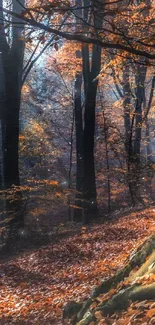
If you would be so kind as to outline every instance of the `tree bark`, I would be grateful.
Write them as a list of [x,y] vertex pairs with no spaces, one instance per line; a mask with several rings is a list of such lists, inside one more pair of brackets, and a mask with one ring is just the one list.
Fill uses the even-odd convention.
[[96,104],[97,86],[97,81],[94,81],[100,70],[101,50],[100,48],[94,48],[93,51],[92,65],[92,69],[89,76],[89,80],[87,93],[85,102],[84,125],[84,187],[85,209],[85,223],[88,223],[92,212],[94,213],[97,209],[96,194],[95,169],[94,158],[94,144],[95,122],[95,108]]
[[[82,47],[82,63],[83,71],[84,93],[85,100],[84,101],[84,122],[83,118],[81,100],[81,86],[80,73],[77,77],[75,85],[76,85],[77,91],[75,99],[75,112],[76,129],[77,170],[78,174],[76,179],[78,183],[77,189],[84,193],[84,199],[83,203],[84,211],[84,223],[88,223],[90,219],[94,217],[97,211],[96,188],[95,172],[94,159],[94,145],[95,123],[95,113],[97,90],[98,81],[94,79],[98,76],[100,71],[101,61],[101,47],[97,45],[93,45],[91,53],[87,44],[83,44]],[[88,27],[86,23],[88,19],[88,15],[89,13],[87,7],[89,0],[84,0],[84,6],[87,6],[83,11],[84,27],[86,34],[89,33]],[[102,19],[96,16],[94,12],[94,28],[100,28],[102,25]],[[91,67],[90,64],[90,57],[91,59]]]
[[83,118],[82,113],[83,115],[82,109],[81,94],[82,78],[82,74],[83,73],[79,72],[76,74],[75,85],[75,120],[76,140],[76,196],[75,203],[76,207],[74,210],[74,220],[77,221],[82,221],[83,198],[84,182],[84,172],[83,141]]
[[136,86],[136,98],[135,117],[135,131],[134,146],[133,150],[134,160],[137,160],[135,161],[140,162],[140,151],[141,139],[142,121],[142,106],[144,99],[144,92],[146,73],[147,69],[145,66],[141,65],[137,67]]
[[127,63],[123,70],[123,94],[124,98],[123,102],[124,114],[124,118],[125,136],[125,148],[127,155],[127,159],[131,160],[130,159],[130,157],[128,157],[131,152],[132,155],[132,148],[129,148],[130,130],[130,120],[131,102],[131,91],[129,77],[129,67],[128,63]]
[[[76,192],[75,199],[74,220],[80,222],[81,222],[83,218],[83,212],[82,214],[83,204],[83,200],[84,178],[84,174],[83,153],[83,117],[82,96],[82,71],[78,71],[76,72],[75,81],[75,87],[74,85],[75,91],[74,99],[75,117],[75,122],[76,144]],[[78,9],[76,13],[76,24],[77,22],[76,31],[80,30],[82,14],[82,10]],[[81,50],[77,50],[76,52],[76,56],[77,60],[82,58],[82,54]],[[75,4],[76,4],[77,8],[82,6],[82,1],[76,0]]]
[[[91,68],[89,62],[90,58],[89,57],[89,50],[87,44],[83,49],[83,77],[85,81],[85,101],[84,124],[84,198],[85,200],[84,204],[85,210],[85,218],[84,222],[87,224],[92,217],[94,217],[97,212],[97,202],[96,183],[95,174],[94,151],[94,145],[95,123],[95,115],[96,101],[98,81],[96,78],[100,72],[101,64],[101,47],[97,45],[93,45],[92,52]],[[100,17],[94,12],[94,28],[97,34],[98,33],[98,29],[102,27],[102,18]]]
[[[21,205],[22,195],[19,189],[10,192],[10,188],[14,185],[18,187],[20,185],[19,168],[18,162],[19,158],[18,146],[19,136],[19,121],[20,103],[22,80],[22,73],[24,50],[24,23],[19,23],[19,18],[12,18],[11,27],[11,44],[8,43],[5,33],[2,32],[0,38],[0,49],[2,53],[2,63],[4,75],[4,112],[2,118],[2,135],[3,147],[2,145],[3,153],[3,164],[4,168],[3,173],[4,187],[6,191],[6,213],[9,218],[10,222],[9,221],[10,230],[16,224],[23,224],[23,220],[21,212]],[[19,3],[15,0],[14,0],[12,10],[17,12],[21,12],[22,5],[24,5],[24,0]],[[1,16],[2,18],[2,11]]]

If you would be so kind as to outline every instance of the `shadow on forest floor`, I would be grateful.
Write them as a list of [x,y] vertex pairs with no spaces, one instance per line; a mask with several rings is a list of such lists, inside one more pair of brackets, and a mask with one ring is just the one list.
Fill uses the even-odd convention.
[[44,233],[40,234],[35,232],[30,232],[22,231],[26,233],[25,234],[16,238],[12,238],[8,239],[7,243],[1,248],[0,253],[0,259],[4,259],[6,260],[7,258],[11,259],[15,256],[17,256],[25,252],[31,252],[36,250],[42,247],[50,244],[53,245],[59,242],[59,240],[63,239],[68,238],[80,232],[80,230],[79,226],[75,227],[74,225],[73,229],[65,230],[55,233],[49,233],[51,234]]
[[[32,231],[25,228],[21,230],[17,238],[12,238],[8,239],[7,244],[0,249],[0,259],[3,260],[10,259],[21,254],[25,252],[29,253],[35,251],[40,248],[47,245],[51,245],[58,244],[60,240],[66,239],[71,237],[75,235],[80,235],[82,227],[82,223],[76,223],[66,222],[66,224],[59,223],[51,232],[42,232]],[[111,237],[117,240],[122,240],[124,235],[130,238],[136,239],[136,233],[132,230],[127,230],[123,228],[117,229],[111,226],[115,221],[120,219],[123,217],[142,211],[147,214],[147,209],[150,207],[137,206],[139,207],[134,207],[126,209],[119,210],[114,212],[109,215],[104,215],[104,211],[101,210],[99,218],[94,221],[91,221],[89,225],[87,225],[87,231],[91,233],[91,228],[96,225],[103,224],[105,223],[107,231],[104,235],[105,240],[109,243]],[[86,240],[89,242],[95,241],[97,239],[92,236]],[[152,208],[155,207],[152,203]]]

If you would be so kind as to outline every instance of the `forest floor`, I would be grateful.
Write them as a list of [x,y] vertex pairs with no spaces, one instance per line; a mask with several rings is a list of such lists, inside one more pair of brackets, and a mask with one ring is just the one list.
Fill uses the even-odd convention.
[[[96,224],[91,224],[86,227],[81,225],[79,226],[71,225],[69,233],[67,226],[61,224],[57,231],[48,243],[30,247],[27,242],[28,248],[11,256],[3,257],[0,264],[0,325],[14,324],[21,325],[48,325],[53,324],[58,325],[65,324],[69,324],[69,321],[62,322],[62,315],[63,309],[66,303],[71,300],[82,301],[88,298],[93,288],[99,285],[102,280],[114,275],[117,271],[123,267],[138,246],[155,231],[155,206],[141,210],[114,214],[112,218],[108,221],[101,220]],[[98,324],[103,325],[117,325],[140,324],[144,325],[151,324],[155,324],[155,303],[152,301],[146,301],[139,303],[132,303],[127,311],[116,314],[110,318],[102,319],[98,314]]]

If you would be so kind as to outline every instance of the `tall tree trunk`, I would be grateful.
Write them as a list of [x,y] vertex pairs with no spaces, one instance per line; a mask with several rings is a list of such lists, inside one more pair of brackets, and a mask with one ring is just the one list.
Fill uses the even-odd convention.
[[81,72],[77,72],[75,82],[75,120],[76,140],[76,196],[75,203],[76,207],[74,211],[74,220],[77,221],[82,221],[83,198],[84,182],[84,171],[83,150],[83,124],[82,109],[81,94],[82,78],[82,74]]
[[[18,186],[20,185],[19,174],[18,157],[19,159],[18,151],[19,129],[19,117],[20,107],[21,87],[22,73],[24,50],[24,40],[23,36],[24,28],[24,24],[21,22],[19,26],[19,19],[15,18],[12,18],[12,29],[11,27],[12,37],[11,44],[8,44],[5,34],[2,34],[1,39],[1,45],[3,45],[1,49],[2,53],[2,59],[4,74],[5,105],[5,109],[2,122],[3,154],[4,168],[3,172],[4,184],[5,189],[9,191],[6,196],[6,209],[7,215],[11,221],[10,222],[10,226],[17,224],[23,224],[23,220],[21,214],[21,203],[22,195],[19,188],[13,193],[9,190],[13,185]],[[21,5],[24,5],[24,0],[19,3],[15,0],[13,2],[13,11],[17,12],[21,12]]]
[[[4,72],[2,58],[2,53],[0,53],[0,85],[0,121],[0,134],[2,134],[2,130],[3,126],[2,120],[4,115],[5,101],[5,96],[4,79]],[[0,189],[2,189],[3,183],[3,159],[2,155],[3,147],[2,138],[0,135],[0,153],[1,151],[0,158]]]
[[[82,48],[82,60],[83,72],[84,92],[85,98],[84,113],[84,124],[82,119],[83,118],[81,100],[81,78],[80,74],[77,75],[75,84],[76,88],[75,101],[75,118],[76,128],[77,172],[76,187],[82,194],[84,191],[84,222],[88,223],[93,213],[97,211],[96,192],[95,172],[94,159],[94,144],[95,122],[95,111],[98,81],[94,79],[98,76],[100,71],[101,61],[101,49],[98,45],[94,45],[92,49],[91,62],[91,68],[90,65],[90,57],[89,46],[83,43]],[[82,10],[84,11],[77,16],[79,17],[83,16],[84,24],[84,29],[87,35],[89,32],[87,23],[89,15],[89,11],[88,6],[90,2],[89,0],[84,0],[82,5],[87,6]],[[102,27],[102,19],[96,15],[94,11],[94,27],[97,34],[98,28]],[[83,123],[85,128],[83,130]]]
[[[9,70],[9,64],[8,65],[8,69],[10,72],[6,77],[6,84],[5,82],[6,88],[6,107],[4,123],[4,175],[4,179],[5,187],[8,188],[12,185],[19,185],[19,178],[18,155],[18,150],[19,128],[19,119],[20,99],[20,95],[18,91],[18,74],[14,71],[12,71],[12,66]],[[15,89],[14,84],[17,88]]]
[[140,162],[140,151],[141,139],[142,121],[142,106],[144,98],[144,92],[146,73],[147,69],[145,66],[141,65],[139,65],[137,69],[136,84],[136,99],[135,118],[135,129],[134,148],[133,150],[134,158],[137,162]]
[[[18,149],[19,129],[19,114],[20,108],[21,86],[23,61],[24,51],[24,42],[22,34],[24,30],[24,25],[21,23],[19,28],[19,19],[13,18],[12,23],[12,43],[11,48],[8,54],[8,59],[6,64],[5,73],[5,84],[6,100],[5,121],[4,119],[5,126],[4,143],[5,147],[4,158],[4,174],[5,186],[8,187],[12,185],[12,184],[19,185]],[[13,11],[17,12],[21,12],[21,5],[15,0],[13,2]],[[22,5],[24,5],[24,0],[22,0]]]
[[131,91],[129,79],[129,66],[127,63],[123,71],[123,94],[124,98],[123,102],[124,114],[124,118],[125,136],[125,148],[127,155],[127,159],[130,159],[129,154],[133,151],[131,150],[133,149],[129,148],[130,130],[130,119],[131,101]]
[[[75,118],[75,122],[76,144],[76,195],[75,200],[74,219],[76,221],[82,221],[83,216],[82,218],[83,212],[82,214],[83,204],[83,197],[84,179],[84,175],[83,154],[83,119],[82,98],[82,74],[81,70],[76,72],[75,81],[75,93],[74,98]],[[82,11],[81,9],[77,9],[76,16],[76,24],[77,22],[76,30],[78,31],[80,27],[82,15]],[[81,59],[82,55],[81,50],[77,50],[76,53],[76,57],[77,59]],[[77,8],[82,5],[82,1],[76,0],[75,4],[76,4]]]
[[150,141],[150,126],[148,120],[147,118],[145,123],[146,125],[146,131],[145,136],[147,145],[146,143],[146,158],[147,162],[150,162],[152,159],[152,153],[153,153]]
[[[97,211],[97,204],[96,181],[95,174],[94,151],[94,145],[95,123],[95,115],[96,101],[98,81],[97,77],[100,71],[101,65],[101,47],[97,45],[93,45],[92,49],[92,53],[91,68],[89,62],[90,58],[89,57],[89,50],[87,45],[83,49],[83,76],[85,83],[84,89],[85,91],[85,101],[84,124],[84,187],[85,211],[84,222],[88,223],[90,219],[96,215]],[[94,9],[93,13],[94,25],[94,29],[97,36],[99,30],[102,26],[102,17],[96,14],[96,12]],[[91,3],[95,5],[94,1]]]
[[[128,171],[128,181],[129,189],[132,200],[132,204],[135,205],[137,201],[143,203],[140,192],[140,183],[141,175],[140,156],[141,140],[142,120],[142,107],[145,97],[144,88],[147,68],[143,65],[139,65],[137,68],[137,72],[135,77],[136,79],[136,89],[135,93],[136,97],[135,110],[132,118],[130,130],[129,149]],[[133,139],[133,129],[135,133]],[[135,123],[135,130],[134,127],[134,121]]]
[[96,78],[100,71],[101,61],[101,48],[97,46],[93,46],[92,55],[92,65],[91,70],[89,75],[88,86],[85,102],[84,125],[84,184],[85,206],[85,223],[88,223],[93,213],[97,212],[96,187],[95,176],[94,153],[94,144],[95,122],[95,111],[96,103],[97,89],[98,81],[94,79]]

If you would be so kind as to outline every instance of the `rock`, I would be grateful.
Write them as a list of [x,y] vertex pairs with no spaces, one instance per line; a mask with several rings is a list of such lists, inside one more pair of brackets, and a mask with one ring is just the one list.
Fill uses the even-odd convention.
[[64,308],[63,313],[63,319],[69,318],[73,318],[71,317],[73,316],[78,313],[78,312],[81,308],[82,307],[82,303],[73,301],[71,301],[67,303]]

